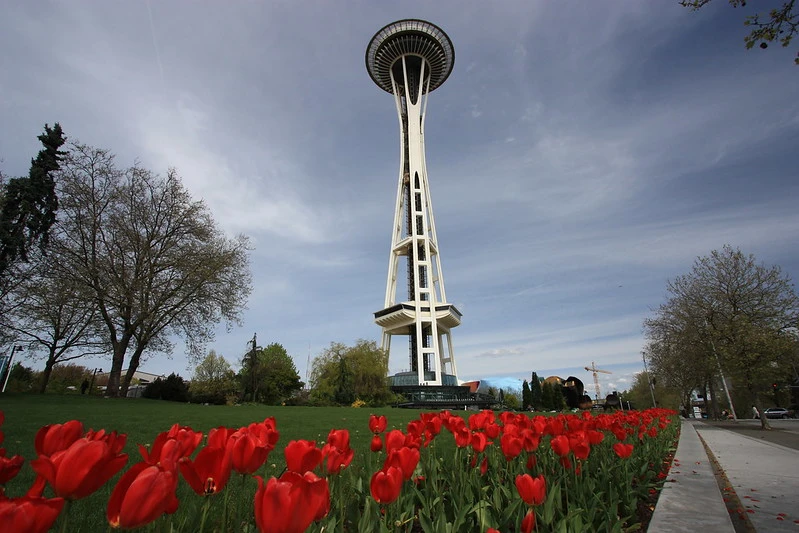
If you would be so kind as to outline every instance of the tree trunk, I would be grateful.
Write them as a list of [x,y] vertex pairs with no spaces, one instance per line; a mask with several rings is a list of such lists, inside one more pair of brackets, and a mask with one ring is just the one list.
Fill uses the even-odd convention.
[[105,396],[110,397],[118,397],[119,393],[121,373],[125,355],[131,338],[129,335],[124,335],[123,338],[116,342],[112,341],[114,351],[112,359],[112,363],[107,386]]
[[131,381],[138,367],[143,348],[137,347],[131,357],[127,371],[123,379],[122,379],[119,391],[119,396],[124,398],[127,397],[127,392]]
[[41,380],[39,394],[45,394],[46,390],[52,371],[55,361],[53,354],[51,353],[46,362],[45,367],[41,375]]

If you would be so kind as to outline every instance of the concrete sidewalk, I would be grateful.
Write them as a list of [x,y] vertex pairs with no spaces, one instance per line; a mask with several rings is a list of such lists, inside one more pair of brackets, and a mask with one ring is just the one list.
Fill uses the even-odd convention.
[[696,423],[694,428],[705,442],[727,477],[756,530],[760,533],[790,531],[799,533],[799,451],[783,446],[703,423]]
[[704,440],[711,453],[727,477],[755,529],[760,533],[790,531],[799,533],[799,450],[793,449],[694,420],[682,420],[681,436],[673,463],[648,529],[648,533],[691,532],[718,533],[735,531],[712,469],[708,455],[700,439]]
[[648,533],[700,532],[705,533],[732,533],[734,529],[726,506],[724,502],[704,446],[700,440],[695,427],[703,424],[698,421],[682,419],[681,434],[673,462],[648,528]]

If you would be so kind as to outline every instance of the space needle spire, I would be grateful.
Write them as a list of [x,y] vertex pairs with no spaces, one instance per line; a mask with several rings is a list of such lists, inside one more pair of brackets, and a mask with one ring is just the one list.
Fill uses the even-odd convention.
[[[425,162],[424,125],[428,94],[442,85],[452,71],[454,60],[454,47],[445,32],[435,25],[422,20],[406,19],[389,24],[375,34],[366,50],[366,67],[372,79],[380,88],[393,95],[400,127],[400,163],[384,308],[374,314],[376,323],[382,328],[382,348],[391,356],[392,336],[408,336],[409,371],[392,376],[392,385],[449,386],[458,384],[456,365],[450,330],[461,323],[461,313],[447,301]],[[407,288],[406,299],[398,295],[404,284]]]

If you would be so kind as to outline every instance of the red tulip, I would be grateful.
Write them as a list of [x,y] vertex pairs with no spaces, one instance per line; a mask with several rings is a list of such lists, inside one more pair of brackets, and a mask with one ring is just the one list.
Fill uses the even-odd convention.
[[521,439],[521,428],[516,424],[512,421],[507,421],[502,429],[502,433],[506,435],[510,435]]
[[34,444],[37,455],[50,456],[57,452],[66,450],[83,435],[83,426],[81,422],[76,420],[72,420],[61,424],[56,424],[43,426],[36,434]]
[[631,454],[634,448],[632,444],[616,443],[613,447],[614,452],[622,459],[628,458]]
[[133,529],[149,524],[165,513],[172,514],[177,510],[179,503],[175,495],[177,484],[177,473],[166,469],[162,466],[154,466],[143,462],[135,465],[122,476],[113,491],[107,506],[107,519],[110,525],[115,528]]
[[405,446],[406,440],[406,436],[402,431],[398,430],[391,430],[386,434],[385,441],[386,451],[399,448]]
[[[17,455],[7,459],[4,455],[5,451],[0,451],[0,485],[5,485],[18,474],[24,462],[24,457]],[[0,493],[2,493],[1,489]]]
[[37,475],[33,483],[29,489],[26,493],[25,496],[32,499],[42,498],[44,491],[46,487],[46,482],[45,478],[40,475]]
[[119,454],[125,446],[127,438],[127,434],[119,434],[115,431],[108,433],[103,429],[96,431],[91,429],[86,433],[85,438],[90,441],[101,441],[106,443],[113,454]]
[[398,498],[402,487],[403,475],[401,469],[392,466],[386,469],[378,471],[372,476],[370,484],[370,489],[372,496],[376,502],[384,504],[390,504]]
[[309,471],[313,471],[316,467],[320,465],[323,459],[322,451],[316,447],[316,441],[298,440],[294,441],[290,441],[284,450],[286,460],[287,470],[302,474]]
[[167,468],[175,470],[176,466],[176,462],[181,458],[190,456],[201,442],[203,436],[202,432],[197,432],[186,426],[181,426],[176,423],[168,431],[160,433],[155,439],[149,449],[142,445],[139,445],[139,451],[145,462],[152,465],[156,465],[160,463],[166,463]]
[[197,455],[194,461],[187,457],[181,458],[178,464],[182,475],[187,482],[198,495],[206,496],[221,492],[227,484],[232,469],[230,446],[223,447],[206,445]]
[[370,431],[376,434],[382,433],[386,430],[387,426],[387,420],[385,416],[381,415],[378,416],[374,415],[370,415],[369,423],[369,427]]
[[82,438],[73,443],[69,448],[61,452],[57,452],[50,457],[42,455],[36,460],[31,462],[31,467],[50,484],[57,496],[70,500],[80,499],[96,491],[112,477],[121,470],[127,461],[127,455],[114,453],[115,443],[110,444],[103,440],[90,440]]
[[378,452],[382,450],[383,446],[382,440],[379,435],[374,435],[372,439],[370,444],[370,448],[372,452]]
[[326,469],[329,474],[338,474],[342,469],[348,467],[354,456],[354,451],[350,447],[348,430],[334,430],[329,431],[327,443],[322,449],[322,454],[326,459]]
[[487,425],[493,423],[495,419],[495,413],[490,410],[484,410],[479,413],[470,415],[469,420],[469,425],[470,429],[474,430],[481,429],[485,429]]
[[273,450],[279,439],[280,434],[276,427],[276,423],[274,417],[268,417],[263,422],[250,424],[247,429],[252,434],[256,436],[269,451]]
[[558,455],[562,457],[566,456],[570,452],[569,438],[563,435],[559,435],[552,438],[550,444],[553,451]]
[[0,523],[3,531],[34,533],[45,533],[52,527],[64,505],[64,499],[60,498],[45,499],[40,498],[25,497],[10,499],[0,498]]
[[420,415],[422,419],[425,423],[425,429],[429,432],[434,436],[438,435],[440,433],[443,422],[441,418],[438,414],[432,413],[424,413]]
[[558,436],[563,434],[565,430],[564,420],[560,414],[558,416],[547,419],[548,425],[546,432],[554,436]]
[[597,445],[601,443],[604,439],[605,434],[600,431],[592,430],[587,430],[586,433],[588,440],[591,445]]
[[530,505],[540,505],[546,500],[546,482],[544,476],[540,475],[534,478],[528,474],[523,474],[516,477],[515,483],[518,491],[523,501]]
[[522,533],[531,533],[535,528],[535,514],[531,509],[525,516],[522,521],[520,532]]
[[583,431],[570,434],[569,445],[576,458],[582,460],[587,459],[590,453],[590,445]]
[[258,485],[254,501],[256,525],[261,533],[303,533],[313,521],[323,518],[329,510],[330,500],[329,487],[325,479],[320,478],[311,472],[307,472],[303,475],[290,471],[283,474],[279,480],[273,477],[265,485],[262,478],[257,475]]
[[252,474],[265,463],[269,453],[269,449],[255,436],[250,434],[248,430],[245,428],[235,433],[232,439],[231,453],[232,469],[241,474]]
[[485,433],[491,440],[496,439],[499,435],[502,429],[500,425],[495,423],[488,423],[485,428]]
[[471,435],[471,445],[473,449],[476,453],[480,453],[484,451],[488,443],[488,437],[483,433],[478,432]]
[[454,427],[453,435],[454,435],[456,446],[460,448],[465,448],[471,444],[471,438],[472,434],[467,426],[462,421],[462,423]]
[[227,445],[230,439],[237,430],[230,428],[221,426],[210,430],[209,429],[208,438],[206,445],[218,448],[225,448]]
[[350,438],[349,431],[345,429],[331,429],[328,435],[327,443],[341,450],[348,450],[350,447]]
[[482,477],[486,474],[488,467],[488,462],[487,457],[483,457],[483,459],[480,465],[480,471]]
[[526,452],[533,452],[539,447],[541,435],[536,433],[530,429],[525,429],[521,431],[521,436],[523,440],[523,446]]
[[[420,449],[422,445],[422,434],[410,432],[405,435],[405,439],[402,446]],[[429,432],[425,432],[425,437],[428,439],[433,437],[428,436]],[[425,446],[429,444],[430,440],[426,440]]]
[[424,421],[417,419],[409,422],[406,429],[408,434],[417,436],[421,436],[425,429],[425,425]]
[[418,449],[403,447],[394,450],[390,450],[384,464],[384,470],[389,467],[397,467],[402,471],[404,480],[410,480],[415,469],[420,459],[420,453]]
[[323,455],[326,459],[325,463],[326,467],[326,471],[330,474],[337,474],[350,465],[354,457],[354,450],[350,449],[342,451],[328,444],[323,447],[322,451]]
[[510,461],[519,455],[523,448],[523,440],[516,436],[509,434],[503,434],[500,441],[502,451],[507,461]]

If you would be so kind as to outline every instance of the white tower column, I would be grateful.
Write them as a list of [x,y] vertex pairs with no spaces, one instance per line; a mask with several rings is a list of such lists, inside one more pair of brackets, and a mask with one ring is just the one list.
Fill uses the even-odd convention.
[[[451,71],[454,60],[454,51],[447,35],[433,24],[417,20],[405,20],[388,25],[375,35],[367,50],[366,60],[369,73],[378,86],[393,94],[400,126],[400,164],[384,309],[375,313],[375,322],[382,327],[382,348],[390,353],[393,336],[400,335],[409,337],[409,373],[403,376],[404,384],[433,385],[457,385],[457,372],[450,330],[460,324],[461,316],[458,310],[447,302],[425,162],[424,137],[424,122],[428,93],[441,85]],[[401,279],[407,287],[406,300],[399,297]]]

